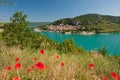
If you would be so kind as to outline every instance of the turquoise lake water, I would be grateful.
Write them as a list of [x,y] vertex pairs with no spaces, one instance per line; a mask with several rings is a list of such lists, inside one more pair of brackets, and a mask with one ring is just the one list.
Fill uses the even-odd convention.
[[107,49],[107,53],[108,51],[109,55],[120,55],[120,33],[103,33],[91,35],[87,35],[73,34],[63,34],[55,32],[40,32],[40,34],[44,34],[45,35],[49,38],[60,43],[65,39],[69,39],[73,38],[75,42],[78,46],[82,46],[85,50],[95,50],[97,51],[101,48],[106,47]]

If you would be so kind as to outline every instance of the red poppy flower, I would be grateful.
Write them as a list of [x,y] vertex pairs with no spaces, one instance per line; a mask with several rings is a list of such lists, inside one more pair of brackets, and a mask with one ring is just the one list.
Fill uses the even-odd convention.
[[31,71],[30,67],[29,69],[28,67],[26,71],[29,73]]
[[64,62],[61,62],[61,66],[63,67],[65,65]]
[[44,70],[44,64],[41,62],[37,62],[36,65],[36,69],[40,70]]
[[8,71],[12,70],[11,69],[11,67],[9,66],[5,69]]
[[107,78],[103,77],[102,80],[109,80]]
[[34,61],[38,60],[36,59],[38,58],[33,58]]
[[34,65],[32,65],[31,68],[34,69]]
[[15,69],[17,69],[15,70],[20,69],[21,65],[22,64],[19,63],[15,64]]
[[111,72],[110,76],[114,78],[115,79],[119,78],[118,77],[118,76],[115,72]]
[[49,66],[46,66],[46,70],[48,67]]
[[94,68],[94,64],[92,63],[90,63],[89,66],[90,68]]
[[19,58],[15,58],[15,61],[18,62],[19,60]]
[[59,55],[56,55],[55,58],[58,59],[59,59]]
[[44,55],[42,54],[44,54],[44,50],[41,49],[40,52],[40,54]]
[[118,76],[118,80],[120,80],[120,76]]
[[106,77],[102,76],[102,80],[108,80]]
[[20,80],[18,77],[14,77],[12,80]]

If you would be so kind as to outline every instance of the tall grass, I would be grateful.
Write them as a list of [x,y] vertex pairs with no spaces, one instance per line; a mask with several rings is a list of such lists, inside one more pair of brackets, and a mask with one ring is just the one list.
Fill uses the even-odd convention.
[[[12,80],[12,78],[17,76],[18,78],[19,76],[20,80],[101,80],[101,78],[103,75],[109,79],[107,80],[112,80],[111,76],[110,78],[110,73],[112,72],[116,72],[119,76],[120,74],[119,69],[120,71],[120,65],[119,60],[114,57],[104,56],[101,55],[94,52],[90,53],[88,52],[75,54],[73,53],[65,54],[60,52],[56,50],[44,50],[44,55],[39,54],[39,50],[35,50],[27,49],[22,50],[18,47],[13,47],[9,48],[3,45],[1,45],[0,48],[0,80]],[[36,68],[32,68],[30,67],[38,62],[39,61],[44,62],[45,68],[44,70],[37,70]],[[15,59],[17,57],[20,59],[21,67],[19,70],[15,70],[14,65],[16,64]],[[89,66],[90,63],[94,63],[94,67],[91,69]],[[12,68],[10,71],[6,70],[7,66],[11,66]],[[65,66],[61,66],[61,62],[64,62]],[[32,70],[28,73],[27,70],[28,68]],[[55,55],[56,57],[57,54],[59,57],[60,58],[56,59]],[[34,62],[33,58],[37,58],[36,62],[35,60]]]
[[2,37],[2,33],[0,31],[0,40]]

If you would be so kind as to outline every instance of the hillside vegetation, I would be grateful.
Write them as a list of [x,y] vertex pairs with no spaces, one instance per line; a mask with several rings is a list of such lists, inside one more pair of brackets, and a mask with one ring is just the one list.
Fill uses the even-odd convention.
[[99,32],[119,32],[120,30],[120,17],[114,16],[105,15],[95,14],[85,14],[87,15],[82,15],[77,17],[71,18],[67,18],[58,20],[50,24],[56,25],[60,25],[61,23],[65,25],[72,25],[77,27],[77,31],[94,31],[98,33]]

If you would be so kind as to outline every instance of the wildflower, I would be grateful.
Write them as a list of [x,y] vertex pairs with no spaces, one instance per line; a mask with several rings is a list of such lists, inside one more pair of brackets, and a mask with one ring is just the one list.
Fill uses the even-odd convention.
[[55,58],[58,59],[59,59],[59,55],[56,55]]
[[36,59],[38,58],[33,58],[34,61],[38,60]]
[[36,65],[35,65],[38,70],[44,70],[44,64],[41,62],[37,62]]
[[15,58],[15,61],[18,62],[19,60],[19,58]]
[[118,80],[120,80],[120,76],[118,76]]
[[15,70],[20,69],[21,65],[22,64],[19,63],[15,64],[15,69],[17,69]]
[[40,52],[40,54],[44,55],[42,54],[44,54],[44,50],[41,49]]
[[46,70],[48,67],[49,66],[46,66]]
[[109,80],[107,78],[103,77],[102,76],[102,80]]
[[34,65],[32,65],[31,68],[34,69]]
[[8,71],[12,70],[11,69],[11,67],[9,66],[5,69]]
[[89,66],[90,68],[94,68],[94,64],[92,63],[90,63]]
[[14,77],[12,80],[20,80],[18,77]]
[[119,78],[118,77],[118,76],[115,72],[111,72],[110,76],[114,78],[115,79]]
[[102,76],[102,80],[108,80],[106,77]]
[[27,68],[27,69],[28,74],[31,70],[30,68]]
[[63,67],[64,66],[64,62],[61,62],[61,66]]

